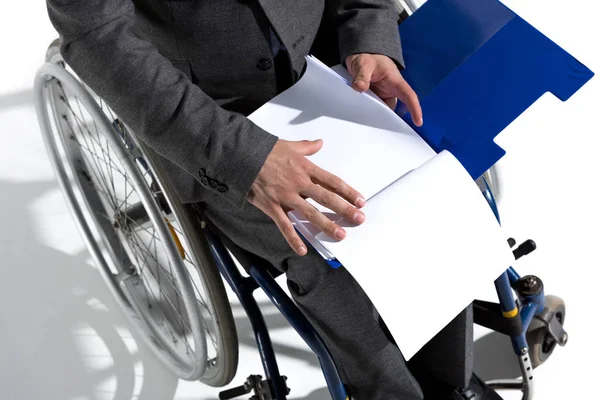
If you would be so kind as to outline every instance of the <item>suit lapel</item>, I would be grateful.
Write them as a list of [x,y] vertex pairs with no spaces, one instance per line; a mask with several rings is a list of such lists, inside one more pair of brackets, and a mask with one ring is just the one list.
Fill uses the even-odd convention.
[[325,0],[257,0],[263,10],[270,24],[289,54],[292,67],[298,75],[303,70],[305,63],[304,56],[309,53],[312,44],[323,17]]
[[295,29],[293,29],[295,24],[293,24],[295,3],[294,1],[282,0],[258,0],[271,26],[283,44],[287,49],[291,49],[293,44],[299,35]]

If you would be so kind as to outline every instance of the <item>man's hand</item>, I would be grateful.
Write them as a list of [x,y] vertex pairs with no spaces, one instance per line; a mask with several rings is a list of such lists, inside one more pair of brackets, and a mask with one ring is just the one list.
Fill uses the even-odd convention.
[[294,251],[300,255],[306,255],[307,249],[288,218],[287,212],[294,210],[301,212],[305,218],[329,236],[338,240],[344,239],[346,235],[345,230],[333,222],[308,202],[306,198],[312,199],[350,221],[360,224],[366,219],[364,213],[357,209],[365,205],[365,198],[338,177],[318,167],[305,157],[318,152],[322,148],[323,140],[293,142],[280,139],[275,145],[252,186],[247,200],[269,216],[276,224]]
[[400,99],[407,107],[416,126],[421,126],[423,122],[422,112],[417,95],[407,82],[403,78],[395,63],[388,56],[377,54],[355,54],[347,57],[345,61],[348,69],[354,80],[352,85],[355,90],[363,92],[369,89],[369,88],[383,100],[393,109],[396,107],[396,99]]

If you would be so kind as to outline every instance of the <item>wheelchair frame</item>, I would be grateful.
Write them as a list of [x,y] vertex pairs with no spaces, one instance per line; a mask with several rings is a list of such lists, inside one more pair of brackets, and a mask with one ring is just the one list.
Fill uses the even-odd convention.
[[[285,400],[288,393],[285,377],[281,376],[264,318],[253,296],[254,290],[261,288],[316,355],[319,360],[331,395],[333,400],[347,400],[348,397],[335,365],[323,341],[301,312],[275,280],[266,265],[254,264],[249,269],[249,277],[243,277],[223,244],[216,234],[207,225],[204,229],[213,256],[221,273],[238,297],[251,322],[267,380],[275,400]],[[475,323],[509,336],[522,373],[522,379],[490,381],[486,383],[493,389],[522,390],[524,400],[533,399],[534,388],[533,367],[529,352],[526,333],[535,317],[544,318],[547,322],[550,333],[559,345],[565,345],[568,337],[555,315],[543,315],[545,311],[545,296],[541,280],[533,276],[522,278],[514,268],[510,267],[494,282],[499,300],[498,304],[475,300],[473,304]],[[492,192],[486,180],[482,177],[478,183],[489,205],[500,223],[499,212]],[[517,259],[535,250],[535,243],[529,239],[513,251]],[[221,399],[235,398],[243,393],[239,387],[222,393]],[[513,294],[513,287],[518,295],[516,300]],[[244,387],[251,386],[251,378]],[[514,247],[514,240],[509,239],[510,244]]]
[[[208,229],[204,229],[212,252],[220,271],[236,294],[251,321],[266,377],[276,400],[285,400],[288,390],[285,381],[280,374],[266,324],[252,293],[260,287],[312,350],[319,360],[333,400],[345,400],[349,398],[333,361],[323,341],[293,302],[278,285],[266,266],[257,264],[249,268],[250,277],[246,278],[242,277],[226,249],[215,234]],[[555,313],[546,309],[543,282],[536,276],[521,277],[514,268],[510,266],[494,283],[499,300],[498,304],[476,300],[473,303],[475,323],[495,331],[509,336],[522,373],[522,379],[505,379],[486,382],[493,390],[519,390],[523,392],[522,400],[532,400],[534,393],[534,367],[531,360],[526,334],[535,318],[543,322],[555,343],[563,346],[567,343],[568,337]],[[499,191],[491,188],[490,183],[499,184],[497,170],[491,169],[477,181],[483,195],[500,224],[500,216],[496,201]],[[405,19],[422,5],[426,0],[396,0],[399,6],[406,11],[400,16]],[[536,247],[534,240],[527,240],[513,251],[516,259],[535,251]],[[223,399],[228,399],[227,393],[236,396],[236,389],[225,392]],[[516,245],[514,238],[507,240],[512,248]],[[244,387],[251,386],[253,379],[249,379]],[[517,294],[516,300],[513,291]]]
[[[236,294],[251,321],[266,377],[276,400],[285,400],[288,390],[285,381],[280,374],[275,355],[263,316],[252,294],[259,287],[263,289],[273,303],[312,350],[319,360],[333,400],[347,400],[348,396],[334,363],[323,341],[293,302],[278,285],[266,266],[257,264],[249,268],[250,277],[243,278],[226,249],[215,234],[208,229],[204,229],[212,252],[220,271]],[[521,277],[514,268],[510,267],[494,282],[499,300],[498,304],[475,300],[473,304],[475,323],[509,336],[522,373],[522,379],[506,380],[494,380],[486,383],[494,390],[519,390],[523,392],[522,400],[532,400],[534,392],[534,373],[526,336],[527,332],[535,317],[544,322],[553,339],[562,346],[566,344],[568,337],[556,315],[545,308],[545,297],[542,280],[534,276]],[[483,195],[500,223],[500,216],[495,197],[489,185],[490,181],[498,183],[496,171],[489,171],[477,181]],[[527,240],[513,251],[516,259],[528,254],[536,249],[535,241]],[[420,0],[397,0],[397,3],[403,3],[411,14],[425,2]],[[223,399],[228,399],[227,392],[237,397],[235,389],[225,392]],[[513,239],[509,239],[509,243],[513,248],[516,244]],[[245,387],[250,386],[253,380],[249,379]],[[512,294],[515,290],[517,298]]]

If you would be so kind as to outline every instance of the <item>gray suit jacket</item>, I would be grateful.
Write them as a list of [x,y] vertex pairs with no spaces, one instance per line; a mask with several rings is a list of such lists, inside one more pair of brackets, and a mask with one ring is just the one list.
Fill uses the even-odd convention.
[[289,54],[291,80],[298,79],[305,65],[304,55],[312,53],[332,64],[341,62],[348,55],[365,52],[389,55],[401,68],[402,60],[397,25],[398,13],[393,0],[47,0],[49,15],[62,40],[61,51],[68,64],[134,131],[139,138],[156,151],[181,200],[185,203],[219,197],[243,208],[250,188],[276,141],[276,137],[256,126],[244,117],[278,94],[270,40],[270,28],[274,31]]

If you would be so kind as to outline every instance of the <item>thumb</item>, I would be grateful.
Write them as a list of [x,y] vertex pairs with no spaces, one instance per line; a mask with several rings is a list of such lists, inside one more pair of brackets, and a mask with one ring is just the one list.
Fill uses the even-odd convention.
[[352,87],[359,92],[363,92],[369,89],[372,77],[376,64],[368,58],[358,56],[352,60],[352,70],[353,80]]
[[311,141],[309,140],[305,140],[292,142],[296,151],[305,156],[315,155],[323,146],[323,140],[321,139]]

